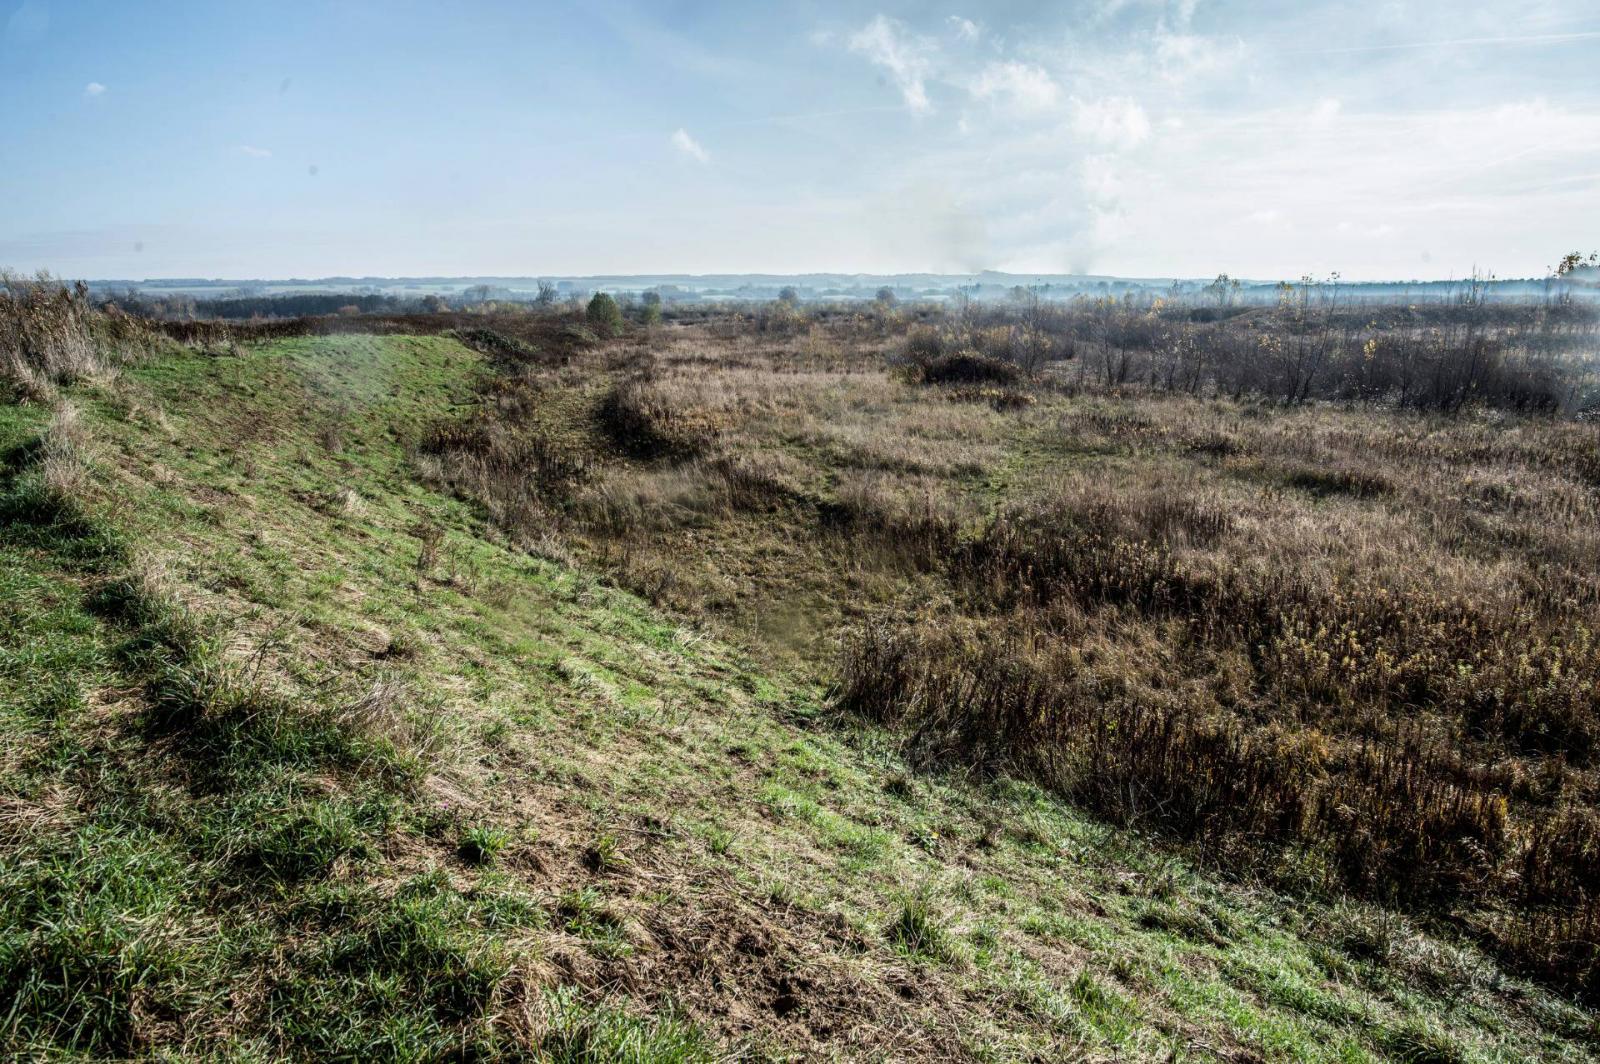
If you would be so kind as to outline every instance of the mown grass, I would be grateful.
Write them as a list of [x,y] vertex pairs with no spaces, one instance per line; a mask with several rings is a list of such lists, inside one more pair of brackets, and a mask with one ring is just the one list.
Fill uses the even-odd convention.
[[[36,643],[80,660],[80,702],[65,696],[69,771],[50,759],[18,803],[39,827],[5,852],[6,875],[59,867],[104,900],[104,935],[75,954],[104,979],[73,978],[109,1004],[100,1042],[51,1020],[73,1006],[41,987],[20,996],[7,1046],[107,1055],[166,1052],[417,1058],[475,1054],[580,1059],[860,1056],[999,1059],[1225,1053],[1312,1060],[1380,1057],[1419,1029],[1442,1033],[1469,1059],[1584,1058],[1594,1038],[1588,1014],[1500,972],[1467,944],[1447,954],[1403,919],[1376,951],[1365,929],[1381,910],[1331,907],[1217,881],[1129,833],[1104,827],[1031,785],[912,772],[891,733],[857,723],[829,723],[817,685],[769,669],[583,570],[529,554],[470,505],[418,485],[407,448],[472,395],[481,363],[448,339],[335,337],[285,342],[228,357],[177,352],[75,393],[99,456],[90,499],[161,579],[136,580],[77,541],[10,522],[37,583]],[[35,899],[9,926],[25,958],[79,895],[37,885],[7,894]],[[67,809],[111,833],[56,848]],[[23,444],[43,429],[44,411],[6,406]],[[323,428],[336,411],[344,427],[334,448]]]

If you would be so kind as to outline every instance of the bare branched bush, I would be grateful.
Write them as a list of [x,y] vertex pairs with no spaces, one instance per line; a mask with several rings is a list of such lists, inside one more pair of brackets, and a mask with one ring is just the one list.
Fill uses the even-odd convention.
[[1007,385],[1017,383],[1023,374],[1015,363],[967,350],[937,355],[920,362],[918,366],[921,381],[930,384],[996,384]]

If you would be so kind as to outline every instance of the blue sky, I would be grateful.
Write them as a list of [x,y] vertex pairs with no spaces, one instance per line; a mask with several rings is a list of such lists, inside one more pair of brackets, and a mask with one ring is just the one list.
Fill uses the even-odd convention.
[[867,271],[1088,271],[1137,275],[1452,277],[1480,268],[1504,276],[1538,275],[1565,250],[1600,245],[1600,7],[1585,3],[1123,0],[1070,3],[436,3],[1,2],[0,264],[91,277]]

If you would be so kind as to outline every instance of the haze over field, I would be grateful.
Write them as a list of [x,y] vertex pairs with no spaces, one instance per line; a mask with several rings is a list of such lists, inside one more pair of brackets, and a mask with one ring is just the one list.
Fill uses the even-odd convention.
[[1574,3],[1149,0],[986,4],[486,4],[286,5],[69,3],[25,0],[1,11],[0,86],[9,104],[0,144],[8,178],[0,219],[0,263],[82,277],[581,274],[662,272],[971,271],[1284,278],[1341,271],[1346,278],[1464,277],[1476,266],[1504,276],[1543,276],[1577,220],[1600,212],[1600,16]]

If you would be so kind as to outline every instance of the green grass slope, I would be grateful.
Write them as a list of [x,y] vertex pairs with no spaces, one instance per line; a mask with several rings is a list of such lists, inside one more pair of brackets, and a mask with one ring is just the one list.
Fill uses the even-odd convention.
[[0,1050],[8,1056],[610,1060],[885,1059],[1583,1060],[1600,1042],[1591,1014],[1501,972],[1478,952],[1370,908],[1296,900],[1207,877],[1141,838],[1108,829],[1028,786],[908,773],[889,736],[830,715],[822,693],[562,562],[513,549],[467,505],[421,486],[409,447],[473,397],[481,357],[443,336],[286,339],[222,357],[179,349],[65,396],[72,413],[5,404],[0,412],[0,926]]

